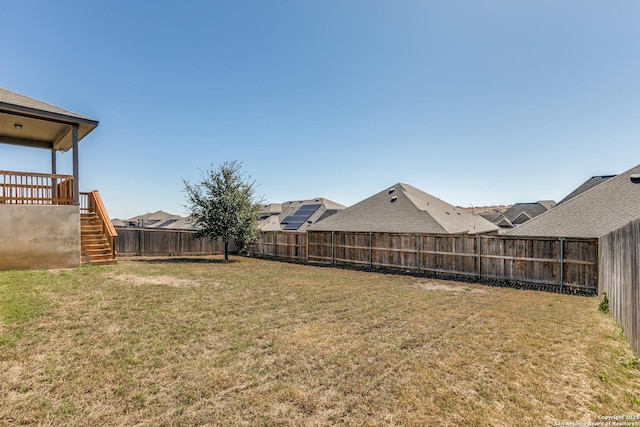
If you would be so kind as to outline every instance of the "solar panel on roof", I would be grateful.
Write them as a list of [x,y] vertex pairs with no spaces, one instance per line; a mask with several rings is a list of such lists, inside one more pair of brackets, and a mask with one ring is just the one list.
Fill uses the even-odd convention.
[[304,222],[288,222],[283,228],[283,230],[297,230],[301,227]]
[[284,225],[283,230],[298,230],[308,219],[312,215],[320,208],[321,204],[312,204],[310,205],[303,205],[291,215],[287,217],[281,222]]

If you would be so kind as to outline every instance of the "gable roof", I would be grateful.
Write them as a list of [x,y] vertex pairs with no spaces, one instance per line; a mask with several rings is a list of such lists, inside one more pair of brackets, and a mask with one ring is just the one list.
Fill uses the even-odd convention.
[[522,211],[518,216],[514,218],[511,222],[514,226],[522,224],[527,221],[532,219],[532,216],[527,213],[526,211]]
[[493,221],[491,221],[499,226],[499,227],[504,228],[513,228],[514,224],[507,218],[502,214],[499,214],[502,216],[496,219],[498,220]]
[[452,234],[467,233],[482,233],[497,230],[498,227],[485,219],[471,214],[407,184],[399,183],[378,193],[311,226],[308,230],[329,231],[375,232],[418,233]]
[[630,176],[640,173],[640,164],[631,169],[617,176],[609,178],[597,185],[558,205],[546,212],[511,230],[506,234],[511,235],[551,237],[569,237],[598,238],[640,217],[640,184],[631,183]]
[[524,214],[529,217],[528,219],[535,217],[545,212],[550,208],[546,207],[552,203],[547,201],[545,206],[542,202],[524,203],[517,203],[512,206],[504,212],[504,216],[505,216],[512,222],[516,221],[520,217]]

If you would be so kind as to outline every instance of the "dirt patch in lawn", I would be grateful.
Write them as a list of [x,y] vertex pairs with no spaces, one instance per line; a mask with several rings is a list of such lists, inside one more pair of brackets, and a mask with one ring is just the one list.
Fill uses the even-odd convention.
[[452,284],[448,284],[431,282],[420,282],[416,284],[422,289],[428,291],[456,292],[481,293],[486,293],[486,289],[474,288],[468,286]]
[[167,275],[153,276],[142,276],[131,274],[125,274],[121,275],[113,275],[113,279],[123,282],[127,282],[136,286],[155,285],[162,285],[179,288],[191,288],[198,287],[200,284],[196,281],[178,278]]

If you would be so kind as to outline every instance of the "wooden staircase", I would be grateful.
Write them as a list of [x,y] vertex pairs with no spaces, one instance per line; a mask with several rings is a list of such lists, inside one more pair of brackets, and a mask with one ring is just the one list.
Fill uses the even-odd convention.
[[89,194],[90,199],[89,208],[84,210],[81,214],[81,262],[96,265],[116,264],[117,260],[114,246],[116,234],[110,221],[106,215],[97,191],[95,191]]

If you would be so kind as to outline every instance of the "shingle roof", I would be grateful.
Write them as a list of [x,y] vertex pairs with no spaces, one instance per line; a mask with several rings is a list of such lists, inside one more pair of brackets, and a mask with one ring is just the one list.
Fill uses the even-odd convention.
[[558,205],[546,212],[508,232],[507,235],[519,235],[549,237],[574,237],[595,238],[600,237],[640,217],[640,184],[634,184],[628,179],[631,175],[640,173],[640,164],[631,169],[617,176],[609,178],[597,185]]
[[191,222],[190,218],[186,218],[181,216],[172,214],[160,210],[153,213],[147,213],[123,220],[117,219],[113,219],[112,222],[116,227],[141,227],[151,229],[162,229],[185,230],[195,230],[195,226]]
[[178,217],[163,222],[153,226],[152,228],[160,229],[183,230],[195,230],[196,228],[192,222],[190,218]]
[[524,212],[531,218],[535,217],[539,215],[548,210],[548,208],[538,201],[533,203],[517,203],[504,212],[504,216],[505,216],[513,223],[517,218],[521,217]]
[[392,187],[386,189],[309,227],[309,230],[379,232],[456,234],[461,233],[482,233],[496,230],[499,228],[482,217],[473,215],[407,184],[398,183]]
[[162,221],[176,218],[180,218],[180,216],[171,214],[160,210],[153,213],[148,213],[136,216],[128,219],[128,221],[136,221],[140,220],[151,221]]
[[0,88],[0,104],[6,104],[7,106],[22,107],[32,110],[64,116],[75,119],[79,119],[85,121],[96,121],[90,118],[52,105],[2,88]]
[[586,191],[606,181],[611,178],[615,177],[615,175],[603,175],[601,176],[593,176],[586,181],[573,191],[564,198],[557,203],[561,204]]

